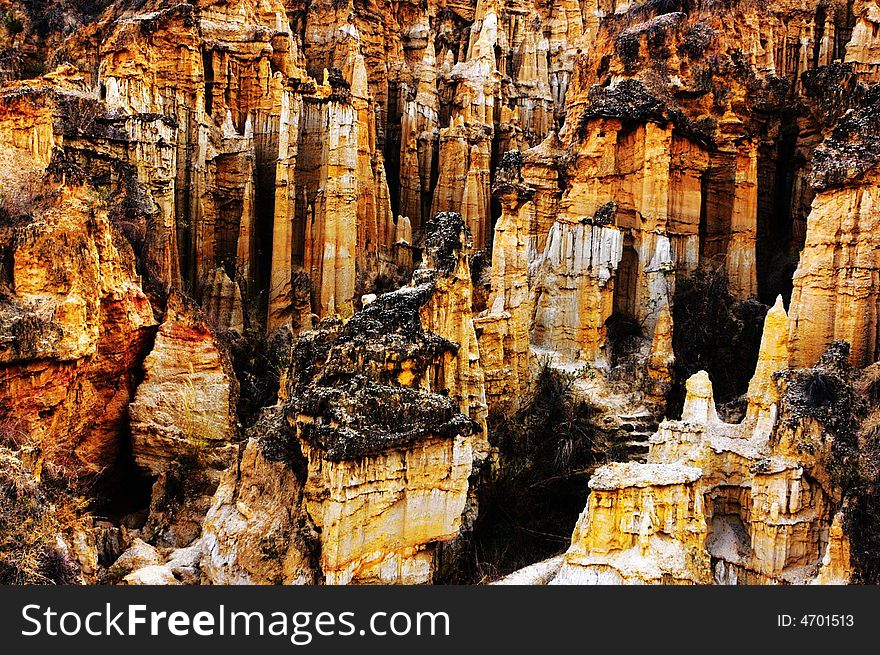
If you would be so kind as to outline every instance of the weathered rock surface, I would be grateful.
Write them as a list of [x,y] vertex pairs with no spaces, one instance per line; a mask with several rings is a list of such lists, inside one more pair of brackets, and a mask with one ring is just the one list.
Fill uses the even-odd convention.
[[135,464],[157,481],[153,484],[149,515],[143,533],[154,543],[178,547],[186,546],[198,537],[202,520],[208,508],[222,471],[234,463],[238,454],[236,406],[238,386],[227,351],[218,342],[198,307],[175,292],[168,298],[164,320],[156,335],[152,350],[143,363],[144,375],[129,409],[132,454]]
[[304,489],[305,509],[320,531],[320,565],[327,582],[425,583],[431,580],[434,568],[433,545],[454,539],[462,529],[472,473],[489,452],[485,434],[486,406],[478,344],[471,314],[471,283],[467,254],[470,239],[461,215],[446,213],[430,221],[423,266],[415,274],[413,285],[378,297],[344,325],[332,324],[302,338],[294,347],[294,365],[288,377],[291,383],[286,409],[296,427],[296,436],[307,462]]
[[162,563],[162,558],[156,548],[140,539],[136,537],[132,544],[116,561],[110,571],[115,571],[121,576],[126,576],[135,571],[148,567],[157,566]]
[[121,444],[120,433],[126,428],[127,408],[134,391],[137,365],[149,343],[155,321],[151,307],[141,288],[130,247],[110,225],[105,209],[89,189],[65,185],[56,191],[46,182],[49,199],[30,216],[0,225],[6,293],[0,303],[0,420],[15,422],[28,443],[40,446],[44,458],[68,467],[73,474],[96,473],[114,465]]
[[588,506],[579,520],[572,538],[572,546],[566,553],[563,565],[550,584],[601,584],[688,583],[695,584],[708,583],[711,577],[708,554],[702,548],[707,533],[700,468],[685,465],[629,464],[616,464],[599,470],[590,482],[591,493]]
[[304,489],[306,506],[321,534],[321,566],[327,584],[368,583],[424,584],[431,581],[434,567],[433,557],[428,545],[453,539],[459,533],[468,493],[468,481],[473,465],[472,437],[460,433],[451,439],[427,436],[406,448],[389,449],[380,454],[335,462],[307,447],[303,450],[309,462],[309,477]]
[[258,442],[251,438],[244,448],[240,461],[224,474],[203,524],[201,567],[207,582],[214,584],[306,584],[316,582],[320,573],[314,566],[312,561],[315,537],[302,508],[302,483],[287,461],[267,458]]
[[487,310],[475,319],[487,396],[490,405],[499,406],[517,402],[529,387],[530,339],[534,300],[531,291],[529,276],[530,218],[525,212],[529,200],[534,196],[534,189],[525,184],[522,175],[522,160],[518,151],[510,152],[498,173],[493,192],[502,205],[502,214],[495,226],[492,254],[490,291]]
[[[575,529],[563,566],[555,579],[555,583],[669,583],[678,582],[738,584],[829,582],[849,578],[851,567],[838,516],[833,527],[830,511],[838,492],[823,473],[820,453],[788,447],[789,438],[780,436],[789,425],[798,425],[798,418],[780,413],[779,369],[787,370],[788,321],[780,300],[767,316],[757,369],[749,389],[747,415],[741,424],[727,424],[718,419],[709,378],[703,371],[688,379],[687,396],[681,421],[664,421],[651,439],[647,464],[610,465],[599,469],[590,481],[590,501]],[[654,533],[666,535],[664,539],[653,538]]]
[[215,583],[309,583],[320,579],[329,584],[368,583],[424,583],[432,581],[436,544],[454,539],[462,529],[471,490],[470,480],[481,457],[485,459],[485,398],[479,366],[479,352],[470,311],[470,278],[467,260],[467,232],[459,214],[438,215],[426,242],[425,268],[418,269],[417,283],[372,299],[346,323],[328,318],[295,341],[284,404],[274,408],[256,425],[238,463],[225,473],[203,525],[202,568],[208,580]]
[[141,586],[146,585],[150,586],[155,585],[180,585],[170,568],[160,565],[151,565],[136,570],[124,577],[123,581],[125,585]]
[[819,192],[814,201],[807,227],[807,239],[794,280],[791,335],[792,365],[802,367],[812,365],[831,342],[840,339],[850,342],[853,347],[851,355],[853,365],[864,366],[880,359],[880,330],[878,326],[878,309],[880,302],[877,279],[880,268],[876,204],[880,198],[877,193],[877,172],[873,171],[840,187],[829,187]]
[[168,300],[165,318],[156,335],[152,351],[144,361],[145,374],[129,410],[131,425],[133,455],[136,463],[154,476],[167,472],[174,461],[189,460],[200,466],[221,469],[227,468],[235,458],[237,384],[227,355],[216,342],[211,330],[192,305],[188,307],[180,296],[173,294]]

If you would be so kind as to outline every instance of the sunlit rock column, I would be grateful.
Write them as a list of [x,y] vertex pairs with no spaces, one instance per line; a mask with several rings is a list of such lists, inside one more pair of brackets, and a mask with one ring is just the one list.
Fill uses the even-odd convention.
[[857,72],[867,81],[877,81],[880,76],[880,6],[875,2],[867,1],[861,3],[861,12],[858,16],[850,40],[847,44],[844,61],[853,64]]
[[491,155],[494,130],[495,98],[499,96],[500,75],[494,50],[499,38],[498,17],[495,0],[479,0],[465,60],[458,63],[446,74],[457,84],[450,126],[440,130],[439,176],[432,206],[432,214],[454,210],[462,215],[473,236],[474,248],[481,249],[490,241]]
[[773,373],[787,369],[789,364],[789,321],[780,296],[766,315],[756,370],[750,382],[747,393],[748,403],[746,423],[754,426],[755,434],[769,435],[777,417],[779,397],[779,390]]
[[543,255],[536,261],[535,284],[535,315],[532,339],[533,344],[543,349],[556,352],[568,359],[590,362],[597,357],[604,342],[605,322],[612,312],[614,274],[623,252],[623,234],[615,228],[583,223],[556,222],[550,230]]
[[431,581],[434,565],[430,544],[450,540],[458,534],[466,501],[472,464],[472,441],[464,429],[450,438],[440,438],[429,435],[410,445],[395,447],[392,443],[384,451],[339,459],[331,453],[307,446],[303,448],[308,464],[309,475],[304,488],[306,509],[320,530],[321,548],[321,568],[327,584],[371,583],[398,584],[425,584]]
[[849,539],[845,532],[843,524],[844,516],[842,512],[838,512],[835,516],[829,531],[829,537],[819,573],[812,584],[833,585],[844,585],[851,584],[852,579],[851,554],[851,548]]
[[856,366],[864,366],[880,359],[880,286],[878,279],[880,265],[880,175],[873,171],[857,184],[825,189],[816,196],[808,221],[806,244],[801,254],[798,268],[794,276],[794,288],[790,308],[790,332],[791,366],[808,367],[813,365],[833,340],[846,340],[852,344],[850,362]]
[[314,202],[314,218],[306,223],[305,253],[304,266],[309,273],[316,291],[318,311],[322,315],[351,311],[351,303],[355,294],[355,251],[357,244],[357,119],[355,109],[349,104],[336,100],[331,97],[324,111],[310,113],[310,117],[321,120],[321,125],[308,125],[305,129],[327,129],[321,156],[320,178],[323,184]]
[[745,298],[757,294],[757,265],[755,255],[755,247],[757,231],[758,181],[758,166],[757,143],[749,141],[737,149],[734,194],[731,216],[731,231],[726,260],[726,268],[731,290],[737,298]]
[[668,304],[660,308],[652,339],[647,368],[648,380],[646,392],[649,400],[662,411],[665,407],[666,396],[673,384],[673,369],[675,358],[673,347],[673,323],[672,316]]
[[286,321],[294,299],[292,287],[295,204],[295,181],[296,159],[302,109],[302,96],[283,88],[281,76],[277,73],[271,80],[277,106],[272,113],[278,115],[273,122],[277,124],[277,160],[275,172],[275,189],[271,264],[269,284],[269,301],[266,327],[269,334]]
[[517,150],[503,155],[501,168],[497,171],[494,192],[502,207],[502,214],[495,225],[492,254],[491,287],[487,312],[474,320],[479,336],[481,363],[485,376],[489,403],[516,404],[528,387],[529,381],[530,332],[533,309],[533,298],[529,283],[530,225],[534,210],[534,190],[523,184],[521,175],[522,155]]
[[[437,215],[428,225],[432,230],[426,243],[422,270],[439,272],[434,277],[434,287],[429,300],[418,309],[423,328],[459,345],[456,353],[445,353],[443,369],[443,387],[451,398],[455,399],[461,412],[476,422],[480,429],[474,447],[477,457],[481,459],[488,453],[487,410],[485,381],[476,329],[473,321],[472,304],[473,289],[469,263],[470,240],[461,216],[453,213]],[[453,250],[449,253],[449,244],[454,244]]]

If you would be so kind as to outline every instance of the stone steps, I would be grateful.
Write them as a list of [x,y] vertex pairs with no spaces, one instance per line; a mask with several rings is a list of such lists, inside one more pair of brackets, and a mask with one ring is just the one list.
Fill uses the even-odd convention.
[[658,421],[649,413],[638,413],[629,415],[622,415],[618,417],[621,421],[619,437],[625,444],[629,460],[643,463],[646,461],[649,448],[648,441],[658,428]]

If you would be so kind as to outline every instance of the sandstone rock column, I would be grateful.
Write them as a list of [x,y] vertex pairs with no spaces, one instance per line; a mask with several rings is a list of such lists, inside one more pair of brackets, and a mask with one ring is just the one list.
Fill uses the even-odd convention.
[[495,0],[479,0],[466,58],[454,66],[449,75],[458,82],[450,126],[440,130],[439,177],[432,206],[432,214],[447,211],[460,212],[473,236],[475,249],[483,249],[490,241],[491,154],[494,129],[495,99],[499,94],[500,76],[495,54],[495,47],[499,37],[498,17]]
[[640,212],[644,230],[667,229],[669,204],[670,162],[672,150],[672,127],[663,128],[649,121],[644,126],[643,160],[642,166],[636,176],[635,196],[635,208]]
[[876,81],[880,75],[880,36],[877,31],[880,26],[880,7],[874,2],[863,2],[862,11],[858,16],[849,42],[846,47],[845,61],[854,64],[860,75],[868,81]]
[[435,542],[450,540],[458,534],[467,495],[472,463],[471,440],[463,435],[451,439],[425,439],[407,448],[397,448],[365,457],[341,461],[329,458],[314,448],[304,447],[309,473],[304,489],[306,509],[321,532],[321,568],[327,584],[369,583],[400,584],[424,584],[430,582],[433,569],[433,555],[426,546]]
[[350,106],[331,100],[328,106],[324,125],[328,131],[324,147],[321,178],[326,182],[322,192],[318,195],[315,205],[315,219],[307,228],[306,240],[311,249],[311,261],[305,261],[306,268],[311,271],[317,292],[319,309],[322,315],[351,311],[351,302],[354,297],[356,276],[354,259],[357,245],[357,137],[356,111]]
[[880,174],[871,171],[860,183],[822,190],[815,198],[808,221],[806,242],[795,276],[790,311],[790,332],[791,366],[808,367],[814,365],[828,345],[835,340],[846,340],[852,345],[850,361],[853,366],[864,366],[880,359],[880,253]]
[[652,339],[647,368],[648,380],[647,396],[657,407],[664,408],[666,395],[672,386],[673,378],[673,368],[675,360],[673,349],[673,322],[668,303],[660,309]]
[[480,341],[481,365],[485,373],[487,390],[491,402],[503,402],[515,405],[529,386],[530,333],[533,310],[533,298],[529,282],[530,238],[531,218],[534,212],[534,190],[524,185],[520,174],[522,158],[518,150],[503,156],[502,163],[509,159],[511,164],[497,171],[494,192],[502,207],[502,214],[495,226],[492,254],[491,289],[486,314],[475,319]]
[[[426,244],[423,268],[434,269],[439,273],[434,280],[434,288],[429,300],[418,311],[424,328],[458,345],[457,353],[446,353],[443,369],[444,380],[443,387],[451,397],[457,401],[460,411],[480,425],[480,432],[474,444],[474,450],[478,458],[485,458],[489,449],[486,422],[488,414],[484,373],[481,365],[480,348],[473,319],[472,306],[473,291],[468,254],[470,243],[462,217],[453,213],[439,215],[432,221],[435,231]],[[448,253],[449,244],[454,244],[454,252]],[[447,259],[451,255],[455,257],[454,263]]]
[[769,436],[776,419],[779,393],[773,374],[788,368],[789,362],[789,321],[780,296],[766,315],[756,370],[750,382],[747,394],[748,404],[746,423],[754,425],[755,433]]
[[583,223],[556,222],[550,230],[543,255],[536,261],[535,284],[535,314],[532,341],[538,347],[559,353],[564,358],[589,362],[596,359],[604,342],[605,322],[613,310],[613,276],[623,254],[623,234],[615,228]]
[[418,233],[430,210],[430,195],[432,191],[432,172],[439,131],[439,99],[437,91],[437,79],[436,60],[433,39],[429,38],[419,67],[415,74],[416,82],[416,92],[414,100],[406,102],[403,112],[401,131],[400,214],[410,220],[413,230]]
[[564,147],[555,130],[551,130],[541,143],[523,153],[523,161],[521,173],[524,184],[534,190],[534,197],[527,207],[529,214],[529,261],[534,261],[544,250],[547,238],[552,226],[558,218],[560,178],[559,161],[560,153],[564,151]]
[[713,387],[708,375],[705,371],[699,371],[688,379],[686,383],[686,398],[682,412],[682,421],[703,425],[720,422],[716,411],[716,407],[714,402]]
[[281,88],[281,75],[273,76],[272,82],[278,102],[277,113],[277,158],[275,173],[275,188],[268,310],[266,329],[270,333],[285,322],[289,316],[293,300],[292,284],[295,217],[295,171],[302,102],[301,96]]
[[589,44],[598,33],[600,12],[596,0],[561,0],[551,4],[550,25],[550,33],[548,45],[550,58],[549,69],[549,82],[554,103],[557,120],[563,119],[565,113],[566,99],[571,76],[577,57],[578,48],[585,44]]
[[757,145],[753,142],[748,142],[738,148],[736,158],[735,182],[733,204],[731,215],[731,230],[726,259],[726,269],[731,291],[736,297],[744,299],[757,293],[757,267],[755,252],[757,221],[758,187],[757,182],[758,172]]
[[502,118],[501,125],[508,130],[509,136],[505,144],[502,136],[500,147],[509,150],[516,148],[516,144],[511,140],[512,132],[521,130],[523,139],[527,145],[538,145],[555,125],[555,103],[549,83],[548,57],[549,43],[541,30],[540,16],[534,15],[531,20],[520,22],[520,30],[525,32],[519,45],[515,61],[517,65],[515,81],[516,112],[507,122]]
[[812,583],[824,585],[846,585],[851,583],[852,573],[852,568],[850,560],[850,544],[849,539],[844,530],[843,524],[844,516],[842,512],[838,512],[834,517],[829,532],[829,538],[819,573]]

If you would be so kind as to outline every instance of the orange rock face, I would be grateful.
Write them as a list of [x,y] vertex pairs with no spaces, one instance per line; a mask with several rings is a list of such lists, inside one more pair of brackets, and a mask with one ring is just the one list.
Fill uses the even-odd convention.
[[127,418],[127,406],[134,394],[136,365],[149,347],[155,323],[150,303],[141,289],[130,247],[111,228],[105,212],[92,192],[80,187],[64,187],[29,219],[19,225],[2,227],[3,248],[10,255],[6,283],[9,294],[1,306],[4,340],[0,354],[0,420],[13,423],[24,441],[40,447],[44,458],[69,468],[72,473],[99,473],[115,464]]

